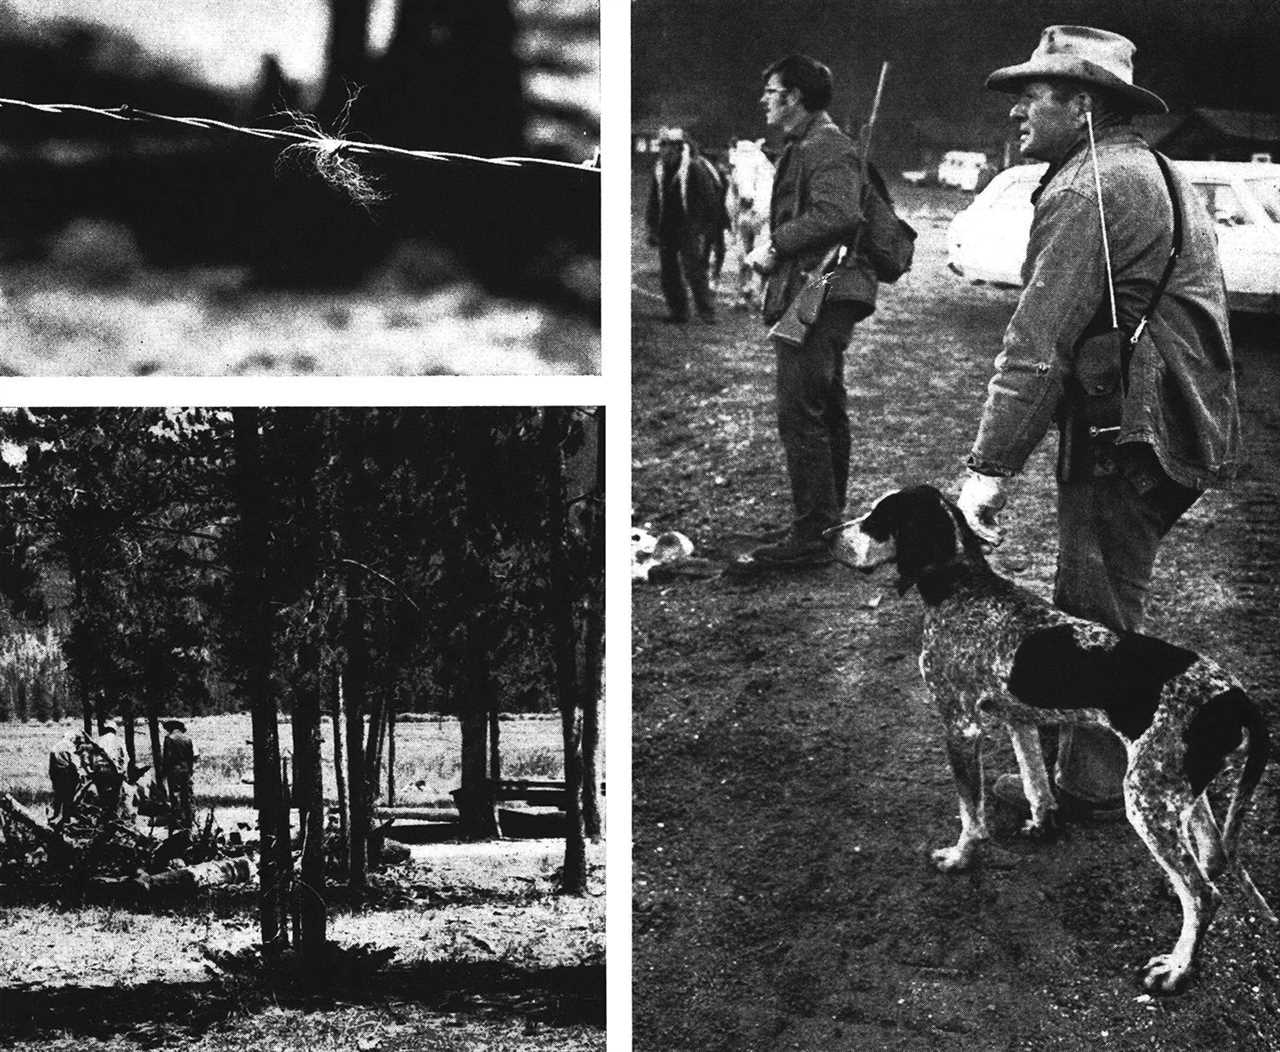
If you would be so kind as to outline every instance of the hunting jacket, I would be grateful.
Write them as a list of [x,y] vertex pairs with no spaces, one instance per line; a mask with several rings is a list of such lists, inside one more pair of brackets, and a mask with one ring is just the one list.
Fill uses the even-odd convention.
[[671,171],[666,171],[660,158],[655,165],[646,213],[647,230],[652,238],[679,243],[688,239],[715,238],[728,226],[724,184],[711,162],[687,144],[682,149],[680,163]]
[[[1018,472],[1055,417],[1063,413],[1081,339],[1112,325],[1094,171],[1086,138],[1057,166],[1049,169],[1034,196],[1035,209],[1022,273],[1024,288],[998,354],[968,466],[984,474],[1009,475]],[[1201,489],[1222,484],[1239,470],[1240,428],[1224,283],[1213,222],[1191,184],[1173,167],[1172,174],[1182,216],[1184,248],[1132,360],[1118,443],[1147,445],[1166,474],[1181,485]],[[1171,197],[1152,151],[1129,125],[1098,129],[1097,157],[1120,328],[1131,333],[1150,301],[1170,254],[1173,218]]]
[[[852,241],[863,222],[861,162],[850,139],[842,133],[824,110],[811,114],[786,136],[786,144],[776,168],[771,206],[772,245],[779,261],[765,287],[764,320],[768,325],[776,321],[832,248]],[[873,309],[878,283],[870,264],[852,252],[831,278],[826,298],[833,300],[853,300]]]

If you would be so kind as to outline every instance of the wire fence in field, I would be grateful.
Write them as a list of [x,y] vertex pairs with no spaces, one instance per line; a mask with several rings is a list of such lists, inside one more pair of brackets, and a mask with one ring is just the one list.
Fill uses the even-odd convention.
[[326,133],[318,121],[308,115],[291,111],[281,114],[290,118],[292,127],[279,129],[245,126],[206,117],[166,115],[123,105],[107,108],[75,103],[36,103],[26,100],[0,98],[0,111],[7,107],[56,116],[85,115],[118,122],[166,125],[278,142],[285,146],[281,159],[307,157],[323,179],[360,203],[367,204],[380,199],[380,195],[349,159],[353,156],[389,156],[436,164],[464,164],[519,169],[557,169],[580,173],[600,173],[600,152],[598,147],[589,161],[575,162],[547,158],[516,156],[488,157],[449,151],[412,149],[346,138]]

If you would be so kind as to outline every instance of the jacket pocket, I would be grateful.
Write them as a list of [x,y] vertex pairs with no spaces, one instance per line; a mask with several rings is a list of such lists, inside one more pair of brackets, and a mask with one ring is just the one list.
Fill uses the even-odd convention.
[[1107,430],[1120,427],[1123,407],[1122,363],[1129,341],[1128,335],[1117,327],[1086,339],[1077,346],[1073,372],[1077,389],[1075,393],[1080,405],[1085,424],[1091,428]]

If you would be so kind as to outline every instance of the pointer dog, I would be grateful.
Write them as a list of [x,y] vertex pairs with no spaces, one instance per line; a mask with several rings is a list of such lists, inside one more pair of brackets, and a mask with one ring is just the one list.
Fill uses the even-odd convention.
[[[1175,993],[1187,983],[1199,946],[1222,897],[1213,881],[1229,867],[1269,921],[1278,920],[1235,856],[1243,815],[1268,758],[1268,737],[1264,718],[1234,677],[1208,658],[1151,637],[1117,632],[1062,612],[989,569],[979,541],[958,509],[934,487],[919,486],[887,494],[863,517],[827,531],[837,560],[867,572],[891,562],[897,564],[899,594],[917,586],[926,606],[920,668],[944,722],[948,756],[959,790],[961,829],[957,844],[932,853],[938,869],[953,872],[971,866],[985,832],[981,734],[983,724],[1001,721],[1009,732],[1032,815],[1024,832],[1042,835],[1051,824],[1055,807],[1035,728],[1039,724],[1097,724],[1113,730],[1127,746],[1128,764],[1123,786],[1126,816],[1170,880],[1182,905],[1183,927],[1171,952],[1150,958],[1144,969],[1143,986],[1157,993]],[[1243,732],[1248,742],[1242,771],[1221,832],[1205,795],[1206,786],[1223,770],[1225,757],[1241,744]]]

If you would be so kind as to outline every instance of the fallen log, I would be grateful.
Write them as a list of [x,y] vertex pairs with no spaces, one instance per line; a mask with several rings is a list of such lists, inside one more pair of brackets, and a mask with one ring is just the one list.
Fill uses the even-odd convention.
[[230,859],[215,860],[154,874],[140,874],[129,881],[142,896],[161,894],[192,894],[203,888],[247,882],[252,879],[252,869],[248,857],[239,857]]
[[34,837],[46,850],[50,858],[56,861],[63,861],[76,857],[77,852],[74,846],[15,799],[8,793],[0,793],[0,811],[7,815],[12,823]]
[[179,900],[191,897],[204,888],[248,882],[254,878],[249,858],[238,857],[232,859],[216,860],[154,874],[140,873],[132,877],[94,878],[88,882],[88,888],[95,901],[136,903],[157,899]]

